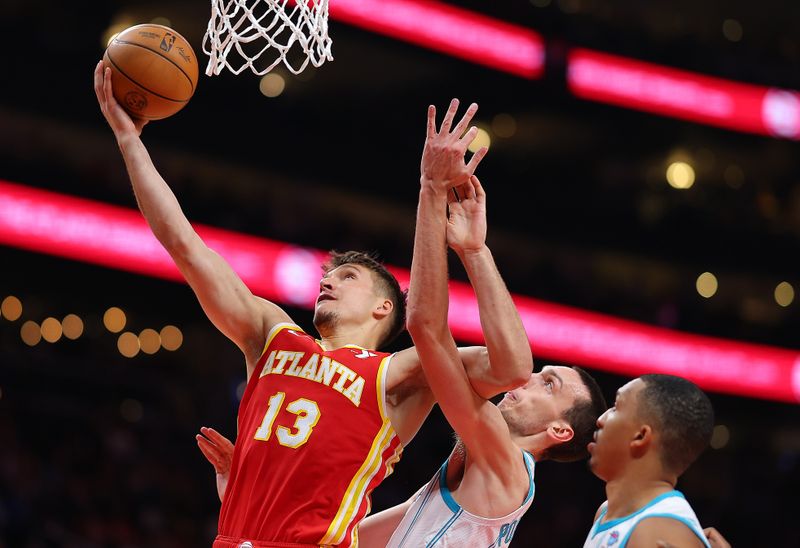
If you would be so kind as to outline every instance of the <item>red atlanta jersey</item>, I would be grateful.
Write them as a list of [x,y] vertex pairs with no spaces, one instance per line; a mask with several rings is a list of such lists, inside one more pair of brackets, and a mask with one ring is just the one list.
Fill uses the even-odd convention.
[[327,351],[312,337],[293,324],[283,323],[275,326],[269,333],[265,347],[245,390],[238,413],[238,432],[229,480],[220,513],[218,535],[214,548],[237,546],[253,547],[338,545],[348,547],[357,545],[356,525],[369,512],[371,491],[391,473],[402,452],[402,447],[386,415],[385,378],[391,355],[354,346]]

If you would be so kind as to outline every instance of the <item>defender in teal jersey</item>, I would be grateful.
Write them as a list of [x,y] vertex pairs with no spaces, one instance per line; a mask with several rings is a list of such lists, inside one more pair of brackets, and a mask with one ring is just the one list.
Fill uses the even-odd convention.
[[619,390],[614,405],[598,419],[594,441],[589,444],[590,466],[594,474],[605,481],[608,500],[601,505],[583,548],[624,548],[665,546],[698,547],[711,547],[688,501],[675,488],[679,477],[708,445],[714,425],[713,409],[707,397],[697,386],[682,378],[669,375],[645,375],[628,383]]

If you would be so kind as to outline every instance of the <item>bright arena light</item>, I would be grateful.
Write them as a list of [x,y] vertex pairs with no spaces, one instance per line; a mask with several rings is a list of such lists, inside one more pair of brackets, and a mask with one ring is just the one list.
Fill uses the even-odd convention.
[[147,354],[155,354],[161,347],[161,338],[158,332],[149,328],[145,328],[138,337],[141,350]]
[[774,291],[774,296],[776,303],[783,307],[788,307],[793,302],[795,295],[794,287],[788,282],[784,281],[777,285]]
[[670,186],[677,189],[687,189],[694,185],[695,177],[695,173],[693,168],[689,163],[678,161],[670,164],[666,171],[666,179]]
[[124,312],[119,307],[111,307],[104,312],[103,321],[107,330],[113,333],[117,333],[123,330],[127,320]]
[[63,318],[62,324],[63,333],[66,338],[73,340],[78,338],[83,334],[84,326],[82,319],[78,316],[74,314],[69,314]]
[[125,332],[120,335],[117,343],[118,349],[121,354],[126,357],[131,358],[137,355],[140,350],[140,345],[138,337],[133,332]]
[[272,98],[279,96],[284,90],[286,85],[286,81],[280,74],[274,73],[269,73],[262,77],[259,84],[259,89],[264,96]]
[[725,447],[728,443],[730,439],[730,431],[728,427],[724,425],[716,425],[713,430],[712,437],[710,441],[710,446],[714,449],[721,449]]
[[24,343],[30,346],[34,346],[40,342],[41,338],[41,328],[37,323],[31,320],[27,320],[21,327],[20,334]]
[[478,127],[476,136],[473,140],[468,147],[468,150],[473,153],[477,152],[480,148],[485,147],[491,147],[491,138],[488,132],[482,128]]
[[42,338],[48,342],[53,343],[57,342],[61,338],[63,331],[61,323],[56,318],[48,317],[42,322],[41,327]]
[[183,337],[181,330],[174,326],[168,325],[161,329],[160,336],[161,344],[164,349],[170,351],[175,351],[182,345]]
[[701,296],[705,298],[710,298],[717,292],[718,286],[718,282],[716,276],[709,272],[704,272],[697,277],[696,284],[696,289]]
[[2,302],[0,309],[3,317],[10,321],[16,321],[22,315],[22,303],[16,296],[7,296]]

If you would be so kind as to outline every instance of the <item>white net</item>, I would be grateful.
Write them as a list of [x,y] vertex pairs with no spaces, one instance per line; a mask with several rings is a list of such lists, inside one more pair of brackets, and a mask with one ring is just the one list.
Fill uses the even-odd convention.
[[203,42],[203,51],[210,56],[205,74],[218,76],[224,67],[237,75],[247,68],[259,75],[264,75],[282,62],[293,74],[298,74],[305,69],[309,62],[316,67],[333,58],[331,51],[332,42],[328,34],[328,0],[212,0],[212,12]]

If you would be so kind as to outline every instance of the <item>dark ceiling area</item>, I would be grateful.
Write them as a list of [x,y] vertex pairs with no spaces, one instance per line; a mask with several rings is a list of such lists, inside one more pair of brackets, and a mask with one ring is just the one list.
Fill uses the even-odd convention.
[[[248,72],[201,78],[194,97],[178,115],[146,125],[142,138],[191,221],[316,248],[371,250],[393,266],[410,267],[427,105],[435,104],[442,113],[452,96],[481,105],[475,122],[492,136],[490,151],[477,171],[488,194],[489,243],[504,279],[514,293],[683,331],[800,350],[800,301],[777,305],[773,292],[781,281],[800,289],[800,144],[796,141],[743,133],[583,100],[573,96],[566,86],[566,53],[578,46],[735,81],[800,91],[800,3],[774,0],[748,1],[453,0],[449,3],[540,32],[547,46],[544,76],[529,80],[334,21],[330,25],[335,60],[297,76],[277,68],[286,83],[283,93],[271,99],[259,92],[259,77]],[[237,350],[210,326],[188,288],[183,285],[0,246],[0,297],[18,295],[30,317],[85,312],[87,341],[29,348],[20,341],[19,323],[0,318],[0,441],[0,500],[0,546],[198,546],[214,538],[217,507],[211,469],[196,453],[192,436],[202,423],[235,434],[236,391],[244,375]],[[0,98],[0,179],[128,207],[136,206],[114,138],[101,115],[92,88],[92,70],[104,52],[104,34],[113,24],[138,24],[163,18],[190,41],[205,69],[201,45],[209,14],[208,0],[68,2],[49,0],[5,0],[0,15],[7,44]],[[791,497],[800,485],[799,406],[712,394],[719,420],[730,428],[730,444],[703,457],[682,482],[702,521],[726,530],[737,546],[798,546],[800,534],[790,519]],[[514,545],[575,546],[582,543],[603,490],[584,465],[544,466],[539,509],[522,523]],[[376,509],[404,500],[440,465],[452,438],[438,414],[429,432],[410,449],[384,492],[375,491]],[[184,329],[185,344],[178,352],[124,359],[99,318],[112,304],[124,308],[137,328],[175,323]],[[667,184],[666,169],[675,160],[691,163],[697,176],[693,187],[680,191]],[[720,286],[710,299],[697,294],[696,281],[702,272],[713,272]],[[608,398],[625,378],[598,372]],[[748,524],[760,519],[782,523],[759,536]],[[64,427],[49,437],[42,432],[54,417],[65,417]],[[309,311],[291,310],[299,324],[310,327]],[[456,260],[450,276],[467,280]],[[131,400],[145,411],[131,418]],[[48,488],[41,479],[60,477]]]

